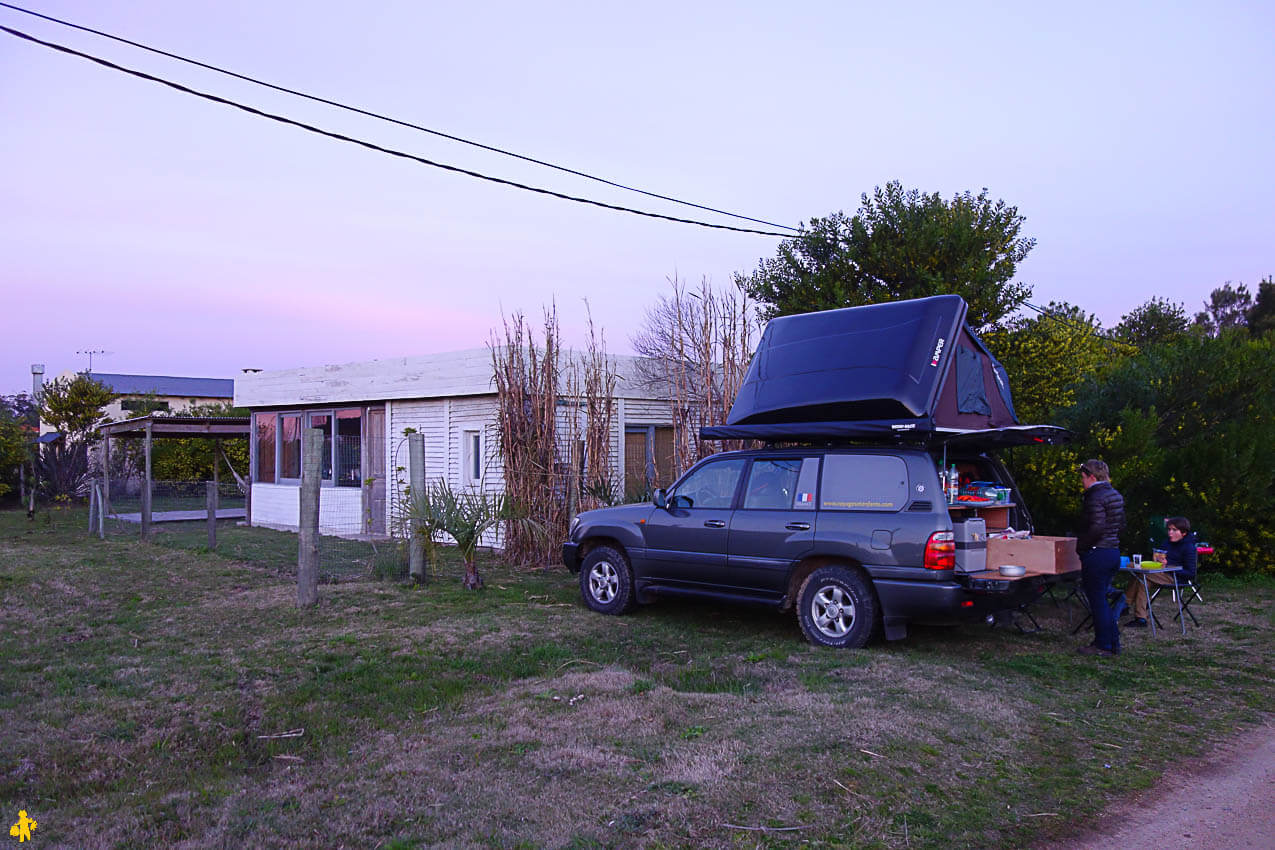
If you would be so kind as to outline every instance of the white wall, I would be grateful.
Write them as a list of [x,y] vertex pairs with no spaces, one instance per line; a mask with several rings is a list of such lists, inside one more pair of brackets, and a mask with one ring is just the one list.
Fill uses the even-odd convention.
[[[299,526],[300,485],[252,483],[252,525],[297,530]],[[355,487],[321,487],[320,492],[320,533],[335,535],[356,535],[363,533],[362,500],[362,489]]]

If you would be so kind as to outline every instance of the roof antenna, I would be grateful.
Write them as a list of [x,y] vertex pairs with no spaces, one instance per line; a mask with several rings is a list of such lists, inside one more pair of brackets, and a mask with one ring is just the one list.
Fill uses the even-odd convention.
[[80,350],[75,353],[88,356],[88,367],[87,371],[90,375],[92,372],[92,361],[94,355],[109,355],[113,353],[109,351],[97,349],[91,350]]

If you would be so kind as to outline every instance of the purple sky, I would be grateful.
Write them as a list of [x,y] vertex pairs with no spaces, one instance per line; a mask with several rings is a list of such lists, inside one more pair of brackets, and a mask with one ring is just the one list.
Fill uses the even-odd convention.
[[[889,180],[944,194],[984,188],[1018,207],[1039,245],[1018,271],[1040,302],[1069,299],[1110,323],[1154,294],[1185,302],[1191,312],[1223,281],[1255,283],[1274,272],[1275,133],[1275,6],[1257,2],[1009,4],[685,3],[505,3],[34,0],[22,5],[235,70],[666,194],[787,224],[858,206],[860,194]],[[625,352],[638,320],[674,274],[723,282],[773,253],[778,240],[648,220],[520,192],[380,155],[215,105],[0,34],[0,276],[10,313],[0,336],[0,394],[30,389],[29,363],[44,362],[50,375],[87,363],[77,350],[106,349],[94,362],[99,371],[234,377],[242,367],[282,368],[482,346],[503,310],[535,314],[555,299],[568,343],[580,342],[586,297],[614,352]],[[0,8],[0,23],[180,82],[422,156],[562,191],[677,215],[687,210],[264,90]]]

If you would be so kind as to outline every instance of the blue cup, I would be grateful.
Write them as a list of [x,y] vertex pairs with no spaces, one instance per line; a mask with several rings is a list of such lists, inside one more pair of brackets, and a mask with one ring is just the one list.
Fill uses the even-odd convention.
[[1126,569],[1130,566],[1131,560],[1129,556],[1121,556],[1120,561],[1120,565],[1121,569]]

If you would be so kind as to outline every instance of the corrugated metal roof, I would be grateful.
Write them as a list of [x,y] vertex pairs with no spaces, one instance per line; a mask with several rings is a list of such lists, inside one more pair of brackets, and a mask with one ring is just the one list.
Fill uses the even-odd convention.
[[142,395],[150,393],[160,396],[199,398],[220,398],[231,399],[234,395],[234,379],[168,376],[134,375],[99,373],[90,373],[91,377],[111,388],[115,393],[125,395]]

